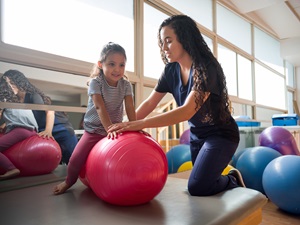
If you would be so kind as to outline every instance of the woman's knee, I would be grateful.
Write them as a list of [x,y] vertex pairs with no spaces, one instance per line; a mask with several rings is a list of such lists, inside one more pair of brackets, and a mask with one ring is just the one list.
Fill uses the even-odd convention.
[[200,182],[202,181],[189,181],[188,184],[188,190],[190,194],[190,195],[195,196],[207,196],[211,195],[211,185],[206,181]]

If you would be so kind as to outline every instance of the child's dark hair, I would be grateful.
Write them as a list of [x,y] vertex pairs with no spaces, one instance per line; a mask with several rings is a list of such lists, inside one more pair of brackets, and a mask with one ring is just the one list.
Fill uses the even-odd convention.
[[[111,42],[110,42],[105,45],[104,45],[100,54],[100,57],[98,61],[102,62],[101,63],[105,62],[105,61],[110,54],[115,53],[119,53],[123,55],[124,55],[126,61],[127,59],[126,53],[123,47],[118,44]],[[100,74],[103,75],[103,72],[101,68],[100,69],[97,63],[95,64],[94,65],[90,75],[90,78],[94,78],[100,75]],[[123,76],[126,78],[127,78],[125,75]],[[89,84],[89,80],[88,83],[86,84]]]

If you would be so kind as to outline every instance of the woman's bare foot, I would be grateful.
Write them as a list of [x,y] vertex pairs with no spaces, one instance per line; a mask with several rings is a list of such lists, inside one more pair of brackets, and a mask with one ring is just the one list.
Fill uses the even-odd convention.
[[61,183],[54,187],[53,194],[57,195],[62,194],[68,189],[70,188],[70,184],[69,186],[65,181]]
[[14,177],[20,174],[20,170],[18,169],[14,169],[7,171],[5,174],[1,175],[0,176],[0,180],[2,180]]

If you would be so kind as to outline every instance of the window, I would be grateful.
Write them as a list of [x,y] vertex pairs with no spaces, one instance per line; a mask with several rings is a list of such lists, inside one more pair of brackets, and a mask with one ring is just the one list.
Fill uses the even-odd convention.
[[268,66],[282,74],[284,74],[284,71],[283,60],[280,55],[280,42],[261,30],[255,27],[254,32],[254,40],[255,46],[254,44],[255,52],[255,58],[256,58]]
[[287,94],[288,110],[288,112],[289,114],[293,114],[295,112],[294,107],[294,103],[293,92],[288,91]]
[[212,12],[212,0],[196,0],[198,1],[192,0],[184,0],[186,1],[178,0],[162,0],[184,14],[188,15],[200,24],[204,26],[210,30],[213,30],[212,27],[213,22],[212,17],[213,19]]
[[[146,77],[158,79],[160,77],[164,67],[165,66],[161,58],[160,51],[157,38],[158,32],[159,27],[164,20],[169,17],[169,16],[159,11],[152,7],[147,4],[144,4],[144,61],[144,73]],[[204,35],[203,37],[211,51],[213,51],[213,47],[212,40]]]
[[211,39],[206,36],[202,34],[204,40],[210,49],[213,54],[213,44],[212,39]]
[[218,4],[217,5],[217,34],[229,41],[241,49],[245,51],[250,54],[251,54],[251,27],[250,23]]
[[255,65],[255,81],[256,87],[255,85],[256,97],[256,103],[276,108],[281,109],[286,109],[285,99],[286,99],[285,81],[283,77],[277,74],[276,74],[260,65],[257,62]]
[[158,31],[159,27],[163,21],[169,16],[161,12],[146,4],[144,4],[144,73],[146,77],[158,79],[163,71],[164,64],[161,58],[160,51],[158,44],[158,38],[157,40]]
[[229,95],[237,96],[237,80],[236,61],[236,53],[223,46],[219,44],[218,47],[218,59],[223,69],[224,73],[226,77],[226,81]]
[[132,71],[134,67],[134,33],[133,10],[133,0],[126,1],[112,0],[108,1],[102,0],[95,1],[89,0],[66,0],[62,1],[58,0],[29,0],[25,1],[13,0],[2,0],[2,7],[1,17],[2,25],[2,41],[5,43],[44,52],[66,57],[94,63],[98,60],[100,51],[104,44],[110,41],[115,42],[121,45],[125,48],[128,59],[126,69]]
[[293,83],[295,82],[294,79],[294,69],[293,65],[287,62],[286,63],[286,84],[290,87],[294,88],[295,84]]
[[237,65],[238,73],[238,97],[244,99],[249,100],[253,100],[253,94],[252,89],[253,91],[252,80],[252,70],[251,61],[239,55],[238,56],[237,61],[238,67]]

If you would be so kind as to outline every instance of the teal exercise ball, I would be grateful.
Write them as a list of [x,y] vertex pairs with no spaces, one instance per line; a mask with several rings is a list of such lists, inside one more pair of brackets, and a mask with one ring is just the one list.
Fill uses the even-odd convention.
[[249,149],[251,149],[251,147],[247,148],[245,148],[240,150],[236,152],[235,153],[232,158],[231,163],[232,166],[235,167],[236,167],[236,164],[238,160],[243,153]]
[[299,176],[300,168],[300,156],[292,155],[284,155],[271,161],[267,166],[264,171],[262,181],[265,192],[268,198],[277,206],[281,209],[287,212],[294,214],[300,215],[300,180]]
[[171,148],[166,154],[167,159],[168,163],[168,172],[169,174],[173,173],[177,173],[179,169],[183,164],[188,162],[192,160],[191,159],[190,146],[186,144],[180,144]]
[[274,159],[282,155],[277,151],[271,148],[263,146],[257,146],[249,149],[242,154],[239,158],[236,164],[236,168],[240,171],[243,177],[244,182],[247,188],[250,188],[259,191],[264,194],[265,193],[263,187],[262,183],[262,179],[263,173],[267,165]]

